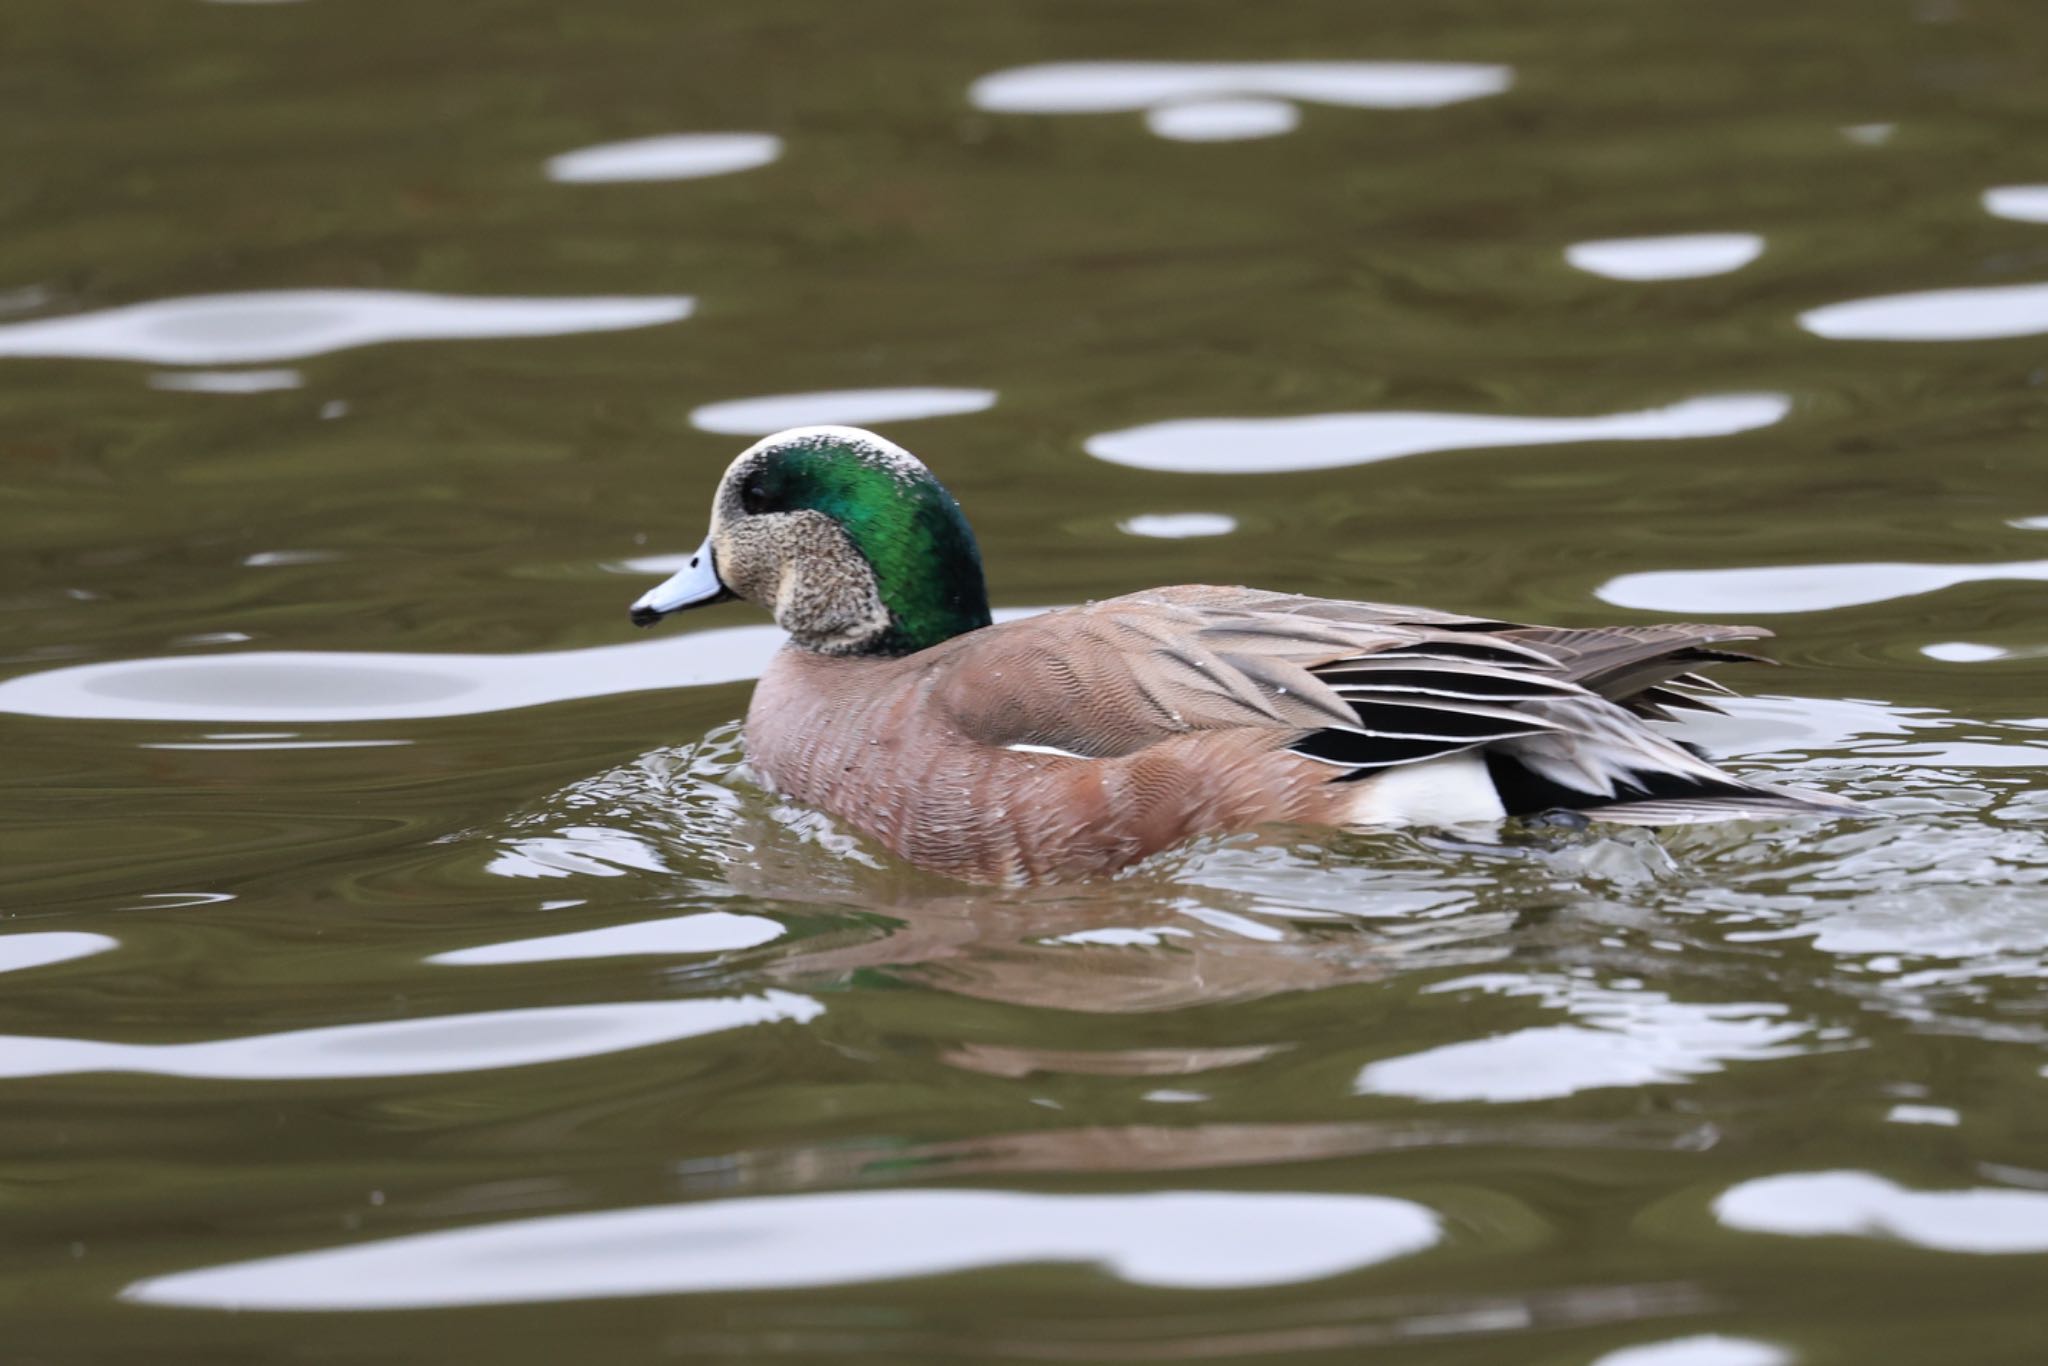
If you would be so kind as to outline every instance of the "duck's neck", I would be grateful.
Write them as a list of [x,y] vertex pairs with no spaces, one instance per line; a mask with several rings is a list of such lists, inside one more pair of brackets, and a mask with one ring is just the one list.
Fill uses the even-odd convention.
[[892,562],[887,556],[874,556],[878,592],[888,612],[888,625],[852,653],[871,656],[894,657],[916,653],[992,623],[981,560],[971,533],[962,521],[958,524],[965,540],[955,541],[942,537]]
[[883,628],[842,653],[888,657],[912,654],[992,623],[982,563],[976,539],[956,501],[944,488],[928,478],[891,498],[850,509],[841,516],[854,544],[873,573],[876,593],[888,617]]

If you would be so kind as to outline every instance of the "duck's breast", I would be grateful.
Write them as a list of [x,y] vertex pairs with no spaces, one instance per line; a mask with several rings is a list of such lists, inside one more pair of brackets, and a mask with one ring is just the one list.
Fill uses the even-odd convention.
[[1329,823],[1336,810],[1327,769],[1283,750],[1290,732],[1241,730],[1192,733],[1114,758],[1088,758],[1032,744],[996,745],[966,737],[931,697],[943,661],[828,658],[791,649],[776,657],[760,682],[746,723],[750,762],[766,783],[793,800],[825,810],[916,865],[979,883],[1062,880],[1109,872],[1197,834],[1247,829],[1274,821]]

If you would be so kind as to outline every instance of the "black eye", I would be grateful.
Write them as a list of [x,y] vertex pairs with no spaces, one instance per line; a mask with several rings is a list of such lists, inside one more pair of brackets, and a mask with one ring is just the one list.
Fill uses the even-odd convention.
[[768,492],[763,482],[757,477],[748,479],[743,485],[740,492],[740,499],[743,511],[753,515],[766,511],[768,506]]

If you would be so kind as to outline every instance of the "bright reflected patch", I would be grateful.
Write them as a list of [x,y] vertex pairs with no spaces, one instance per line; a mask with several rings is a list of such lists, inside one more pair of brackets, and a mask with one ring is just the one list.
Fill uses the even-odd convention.
[[1173,102],[1248,96],[1265,96],[1360,108],[1432,108],[1501,93],[1512,83],[1512,68],[1496,65],[1432,62],[1147,62],[1085,61],[1024,66],[990,74],[973,82],[969,100],[984,111],[1008,113],[1071,114],[1137,111]]
[[118,941],[103,934],[67,931],[17,932],[0,936],[0,973],[26,970],[89,956],[118,947]]
[[1605,1354],[1595,1360],[1591,1366],[1789,1366],[1795,1359],[1792,1353],[1775,1344],[1749,1339],[1707,1334],[1629,1347]]
[[660,135],[581,148],[549,158],[546,169],[550,180],[571,183],[654,181],[700,178],[739,172],[772,163],[783,153],[782,139],[768,133],[705,133]]
[[1822,611],[1912,597],[1974,582],[2048,580],[2048,560],[1977,565],[1905,563],[1826,564],[1802,566],[1765,566],[1715,570],[1642,572],[1617,576],[1595,590],[1596,598],[1616,606],[1669,612],[1715,614],[1760,614]]
[[1998,1188],[1924,1192],[1911,1190],[1874,1174],[1848,1170],[1778,1175],[1740,1183],[1714,1199],[1713,1212],[1724,1226],[1745,1231],[1800,1237],[1845,1236],[1892,1239],[1935,1251],[1992,1255],[2048,1252],[2048,1191]]
[[523,939],[435,954],[425,961],[451,965],[488,965],[558,961],[617,956],[700,954],[734,951],[766,944],[782,936],[784,929],[778,922],[765,917],[724,912],[707,912],[585,931]]
[[1716,233],[1621,239],[1595,240],[1572,244],[1564,250],[1567,261],[1580,270],[1613,279],[1635,281],[1696,278],[1732,272],[1755,261],[1764,252],[1764,238],[1754,233]]
[[0,325],[0,357],[113,359],[184,365],[230,365],[296,359],[368,345],[401,341],[528,337],[630,329],[678,321],[691,315],[695,302],[687,296],[559,298],[466,297],[393,291],[336,289],[257,292],[196,296],[127,306],[76,315]]
[[1790,400],[1779,393],[1701,397],[1662,408],[1590,417],[1529,417],[1420,412],[1377,412],[1269,418],[1188,419],[1158,423],[1093,436],[1084,443],[1088,453],[1115,465],[1190,473],[1269,473],[1351,466],[1434,452],[1601,441],[1658,440],[1732,435],[1776,424],[1790,412]]
[[825,1008],[808,997],[772,989],[756,996],[535,1008],[359,1024],[184,1044],[150,1045],[38,1036],[0,1036],[0,1078],[119,1072],[221,1080],[297,1080],[395,1077],[467,1072],[546,1063],[637,1049],[765,1022],[812,1020]]
[[763,626],[716,630],[579,650],[499,655],[279,652],[181,656],[82,665],[0,681],[0,711],[63,717],[214,722],[310,722],[369,721],[476,714],[630,691],[735,681],[756,676],[785,638],[775,627]]
[[1722,1070],[1727,1061],[1779,1059],[1803,1051],[1793,1042],[1812,1032],[1806,1024],[1785,1019],[1785,1007],[1773,1004],[1697,1004],[1677,1002],[1657,991],[1602,988],[1574,979],[1488,975],[1436,984],[1429,993],[1473,990],[1539,997],[1546,1006],[1565,1010],[1587,1023],[1541,1026],[1438,1047],[1367,1065],[1354,1082],[1355,1093],[1395,1095],[1433,1102],[1479,1100],[1506,1103],[1558,1098],[1593,1089],[1678,1082]]
[[1958,641],[1931,643],[1922,647],[1921,653],[1927,657],[1945,662],[1962,663],[1989,662],[2009,657],[2011,652],[2001,647],[1988,644]]
[[620,877],[638,871],[663,873],[671,871],[659,852],[643,836],[599,826],[566,827],[553,834],[520,838],[511,842],[486,865],[486,871],[497,876],[520,878],[563,878],[577,876]]
[[2035,184],[1995,187],[1985,191],[1982,197],[1983,208],[1994,216],[2023,222],[2048,223],[2048,185]]
[[1118,528],[1128,534],[1142,537],[1172,539],[1208,537],[1228,534],[1238,528],[1236,518],[1216,513],[1181,513],[1177,514],[1141,514],[1118,522]]
[[1955,1127],[1960,1124],[1961,1114],[1952,1107],[1931,1105],[1902,1103],[1893,1105],[1886,1114],[1886,1120],[1891,1123],[1915,1125],[1928,1125],[1940,1127]]
[[989,389],[905,387],[767,395],[712,403],[696,408],[689,417],[692,425],[703,431],[723,434],[761,436],[796,427],[823,425],[858,426],[976,412],[992,407],[998,395]]
[[153,373],[148,380],[150,388],[165,391],[223,394],[249,394],[284,391],[303,387],[303,377],[299,371],[291,369],[260,369],[254,370],[173,371]]
[[2022,337],[2048,333],[2048,284],[2023,284],[1942,290],[1877,297],[1825,306],[1800,314],[1800,324],[1815,335],[1831,339],[1889,341],[1958,341]]
[[1438,1216],[1424,1206],[1378,1196],[1197,1191],[1118,1195],[1046,1195],[999,1191],[923,1189],[761,1197],[537,1218],[391,1239],[161,1276],[133,1283],[121,1295],[128,1302],[247,1311],[408,1309],[671,1294],[775,1290],[870,1283],[1024,1263],[1079,1263],[1144,1286],[1197,1290],[1283,1285],[1330,1277],[1426,1249],[1441,1238]]
[[[617,645],[524,654],[421,654],[365,652],[256,652],[170,656],[65,667],[0,681],[0,712],[57,717],[229,723],[377,721],[479,714],[620,693],[743,681],[757,676],[787,637],[772,624],[669,634]],[[995,612],[998,622],[1031,615],[1044,608],[1007,608]]]
[[1287,134],[1299,125],[1299,108],[1283,100],[1242,98],[1202,100],[1164,105],[1147,111],[1146,122],[1152,132],[1170,140],[1194,142],[1251,140]]

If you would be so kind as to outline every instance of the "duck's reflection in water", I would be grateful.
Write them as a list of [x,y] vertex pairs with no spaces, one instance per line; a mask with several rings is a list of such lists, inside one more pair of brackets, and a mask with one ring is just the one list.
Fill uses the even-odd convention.
[[1505,1151],[1605,1152],[1700,1151],[1715,1145],[1718,1131],[1703,1121],[1674,1114],[1585,1123],[1502,1120],[1331,1121],[1104,1125],[1013,1131],[920,1143],[855,1143],[752,1152],[732,1158],[737,1169],[693,1173],[691,1180],[719,1190],[780,1191],[841,1188],[875,1181],[952,1180],[973,1176],[1133,1173],[1216,1170],[1345,1159],[1367,1155],[1456,1148],[1495,1148]]
[[[573,787],[513,826],[492,865],[510,877],[546,876],[553,894],[566,878],[661,879],[668,917],[677,899],[785,923],[788,935],[735,953],[718,989],[801,991],[831,1003],[837,1042],[910,1050],[962,1073],[1025,1083],[1001,1094],[949,1091],[950,1121],[937,1129],[898,1122],[872,1137],[737,1152],[691,1163],[677,1175],[686,1190],[773,1193],[981,1175],[1177,1171],[1289,1164],[1420,1149],[1686,1150],[1711,1145],[1713,1129],[1679,1113],[1580,1124],[1463,1109],[1390,1118],[1234,1121],[1202,1103],[1246,1080],[1256,1067],[1297,1069],[1304,1096],[1322,1080],[1325,1101],[1356,1113],[1356,1060],[1290,1034],[1276,998],[1495,964],[1510,950],[1516,918],[1553,887],[1552,860],[1481,860],[1406,836],[1288,838],[1288,832],[1201,842],[1112,880],[1064,888],[972,890],[885,860],[818,814],[779,804],[741,778],[737,726],[724,726],[695,746],[659,751]],[[1047,1108],[1041,1124],[1021,1122],[1020,1101],[1089,1086],[1120,1086],[1145,1116],[1137,1122],[1074,1124]],[[1410,994],[1366,991],[1360,998],[1359,1034]],[[905,989],[956,997],[955,1007],[906,1013],[889,1005]],[[549,939],[522,939],[516,960],[533,963]]]
[[[1512,907],[1481,905],[1473,883],[1491,881],[1451,874],[1420,840],[1399,835],[1376,841],[1374,863],[1318,854],[1304,832],[1279,831],[1195,842],[1111,881],[1037,889],[969,889],[879,859],[814,813],[782,808],[765,813],[744,801],[730,813],[729,844],[750,851],[724,870],[732,886],[753,902],[850,910],[838,929],[794,943],[762,969],[773,981],[827,986],[877,972],[903,984],[1004,1005],[1096,1015],[1139,1015],[1226,1004],[1372,981],[1423,964],[1444,967],[1494,961],[1506,949],[1499,936],[1516,918]],[[1012,1076],[1030,1071],[1169,1076],[1256,1061],[1267,1049],[1036,1050],[1008,1043],[957,1049],[947,1059],[979,1071]],[[1303,873],[1318,862],[1319,887],[1303,889]]]
[[[1048,1010],[1122,1015],[1178,1010],[1373,980],[1388,971],[1386,946],[1353,928],[1298,924],[1226,911],[1221,916],[1192,897],[1161,891],[1044,903],[979,895],[900,896],[868,907],[894,921],[874,937],[816,940],[796,946],[772,965],[772,976],[789,982],[842,978],[877,969],[902,982],[988,1001]],[[1176,1075],[1219,1064],[1192,1061],[1173,1050],[1158,1050],[1149,1066],[1133,1053],[1084,1069],[1058,1050],[1030,1063],[1028,1070],[1091,1071],[1113,1075]],[[1021,1049],[983,1070],[1014,1072],[1028,1061]],[[1252,934],[1228,924],[1238,919],[1266,933]],[[1231,1052],[1231,1063],[1253,1060]]]
[[[737,726],[724,726],[696,745],[658,752],[569,788],[499,834],[489,868],[511,878],[661,878],[667,895],[805,924],[807,929],[752,969],[775,983],[830,986],[868,975],[993,1003],[1095,1015],[1135,1015],[1230,1003],[1377,980],[1396,969],[1463,967],[1496,960],[1506,947],[1500,936],[1550,875],[1517,876],[1518,860],[1477,868],[1466,851],[1450,856],[1407,834],[1371,838],[1368,858],[1352,847],[1367,837],[1281,831],[1198,841],[1110,880],[1060,887],[996,890],[965,887],[886,859],[818,813],[778,803],[743,777]],[[1055,1049],[1039,1057],[1009,1042],[960,1051],[960,1065],[1007,1076],[1035,1070],[1167,1076],[1257,1060],[1263,1051],[1144,1049],[1113,1054]]]

